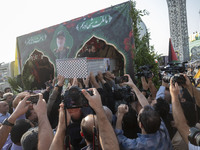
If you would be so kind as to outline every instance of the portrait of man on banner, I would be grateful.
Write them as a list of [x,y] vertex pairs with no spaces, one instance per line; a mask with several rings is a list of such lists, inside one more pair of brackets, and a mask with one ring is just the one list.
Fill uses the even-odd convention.
[[65,42],[66,40],[65,35],[63,31],[61,31],[57,33],[56,44],[57,42],[57,47],[54,51],[57,58],[59,59],[66,58],[66,57],[69,52],[69,47],[65,47]]
[[68,58],[68,56],[71,50],[73,44],[73,40],[72,37],[64,26],[59,26],[61,27],[58,27],[56,31],[55,30],[54,34],[51,44],[51,49],[54,54],[57,60],[58,59]]

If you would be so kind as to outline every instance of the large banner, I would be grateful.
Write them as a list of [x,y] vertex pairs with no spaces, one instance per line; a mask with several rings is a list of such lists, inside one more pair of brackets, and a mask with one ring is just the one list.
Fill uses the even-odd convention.
[[[103,54],[103,49],[102,51],[98,49],[100,47],[102,41],[111,46],[107,53],[111,52],[113,47],[121,56],[122,60],[117,60],[120,62],[122,61],[124,66],[123,67],[125,73],[133,74],[133,53],[132,48],[134,47],[133,42],[134,44],[132,29],[132,22],[130,16],[130,12],[131,6],[130,1],[124,3],[107,8],[87,15],[82,17],[78,18],[53,26],[28,34],[18,37],[17,38],[18,61],[21,74],[31,72],[39,83],[44,78],[52,78],[56,70],[55,67],[56,59],[68,58],[72,58],[79,57],[79,54],[84,51],[84,48],[87,42],[93,39],[97,39],[92,43],[97,46],[98,54]],[[98,55],[95,57],[99,57]]]

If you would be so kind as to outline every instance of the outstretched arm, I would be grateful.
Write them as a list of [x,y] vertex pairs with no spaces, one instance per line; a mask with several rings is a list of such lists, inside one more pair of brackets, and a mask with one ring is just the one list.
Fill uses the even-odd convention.
[[[7,120],[10,123],[14,125],[15,122],[18,117],[26,113],[29,107],[30,103],[30,101],[27,101],[27,100],[29,96],[28,94],[24,99],[20,101],[15,110]],[[12,128],[12,126],[4,125],[2,124],[0,127],[0,149],[2,148],[5,143],[10,132]]]
[[197,105],[200,107],[200,91],[196,89],[196,87],[192,85],[192,82],[191,84],[190,80],[186,74],[184,74],[184,76],[186,80],[186,84],[182,86],[184,86],[186,89],[187,87],[187,89],[192,97],[194,97]]
[[149,104],[146,98],[145,97],[140,91],[137,87],[133,82],[131,78],[127,73],[125,76],[128,76],[128,82],[124,82],[123,84],[130,86],[134,91],[142,107],[143,107],[147,105],[149,105]]
[[147,95],[147,91],[149,88],[149,86],[147,82],[146,81],[145,77],[143,76],[142,75],[141,80],[143,90],[142,93],[145,97]]
[[155,99],[156,97],[157,90],[152,80],[152,76],[151,78],[148,78],[148,83],[149,89],[151,93],[152,97],[152,99]]
[[[65,117],[64,104],[62,103],[60,104],[59,117],[59,121],[57,130],[51,145],[50,148],[50,150],[63,150],[65,149],[64,145],[64,141],[66,129]],[[67,125],[69,125],[71,118],[67,110],[66,109],[67,121]]]
[[47,115],[49,116],[51,112],[53,105],[54,104],[59,93],[59,88],[60,86],[61,88],[64,84],[65,78],[62,76],[58,76],[58,83],[57,84],[59,87],[54,87],[53,91],[49,98],[49,100],[47,104]]
[[118,107],[117,117],[116,128],[117,129],[123,130],[122,129],[122,122],[124,114],[128,112],[128,106],[124,104],[120,104]]
[[38,150],[48,150],[53,139],[53,132],[47,116],[47,108],[45,100],[43,98],[42,94],[39,94],[39,99],[36,106],[36,104],[33,105],[33,107],[34,109],[37,114],[38,118],[39,129],[38,138]]
[[177,83],[174,84],[176,85],[173,85],[172,80],[171,78],[170,83],[170,92],[172,99],[172,109],[173,117],[175,122],[175,126],[176,126],[184,141],[188,144],[189,127],[187,124],[186,118],[185,117],[180,103],[178,98],[179,92],[180,91],[179,87]]
[[18,94],[13,101],[13,105],[12,103],[14,109],[15,108],[16,108],[18,104],[25,96],[29,94],[29,92],[22,92]]
[[100,86],[97,82],[93,73],[94,72],[90,72],[90,83],[91,83],[93,87],[97,89],[101,87]]

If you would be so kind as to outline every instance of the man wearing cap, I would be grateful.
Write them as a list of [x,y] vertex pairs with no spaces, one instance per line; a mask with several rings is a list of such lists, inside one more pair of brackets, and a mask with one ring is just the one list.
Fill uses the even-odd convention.
[[55,54],[58,59],[67,58],[67,55],[69,51],[69,47],[64,47],[65,45],[66,38],[65,37],[65,33],[63,31],[59,31],[57,34],[56,42],[57,44],[57,49],[54,50]]

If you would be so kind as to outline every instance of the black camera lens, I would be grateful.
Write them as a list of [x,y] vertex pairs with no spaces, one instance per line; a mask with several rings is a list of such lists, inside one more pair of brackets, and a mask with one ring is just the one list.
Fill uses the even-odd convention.
[[115,80],[115,84],[119,84],[124,82],[128,82],[128,76],[123,76],[119,77],[116,77]]
[[[87,107],[89,106],[88,101],[82,93],[80,88],[76,86],[71,87],[68,91],[66,91],[64,96],[64,100],[63,100],[65,108],[69,109],[74,108],[78,108]],[[92,95],[92,92],[90,91],[87,92],[91,95]]]
[[172,79],[173,84],[175,84],[176,81],[178,84],[178,85],[182,85],[186,84],[186,80],[184,76],[179,74],[175,74],[173,78]]
[[199,129],[195,127],[191,127],[190,130],[190,134],[188,136],[188,140],[189,140],[191,144],[198,146],[200,146],[200,130]]
[[141,67],[140,65],[139,70],[142,70],[135,75],[139,77],[145,76],[143,77],[147,78],[151,78],[152,76],[152,71],[149,69],[152,69],[152,66],[146,65],[142,66]]
[[172,76],[171,75],[167,75],[163,77],[162,80],[167,83],[169,83]]
[[75,97],[79,96],[79,95],[81,91],[81,89],[79,87],[75,86],[73,88],[72,86],[69,90],[69,95],[73,97]]

